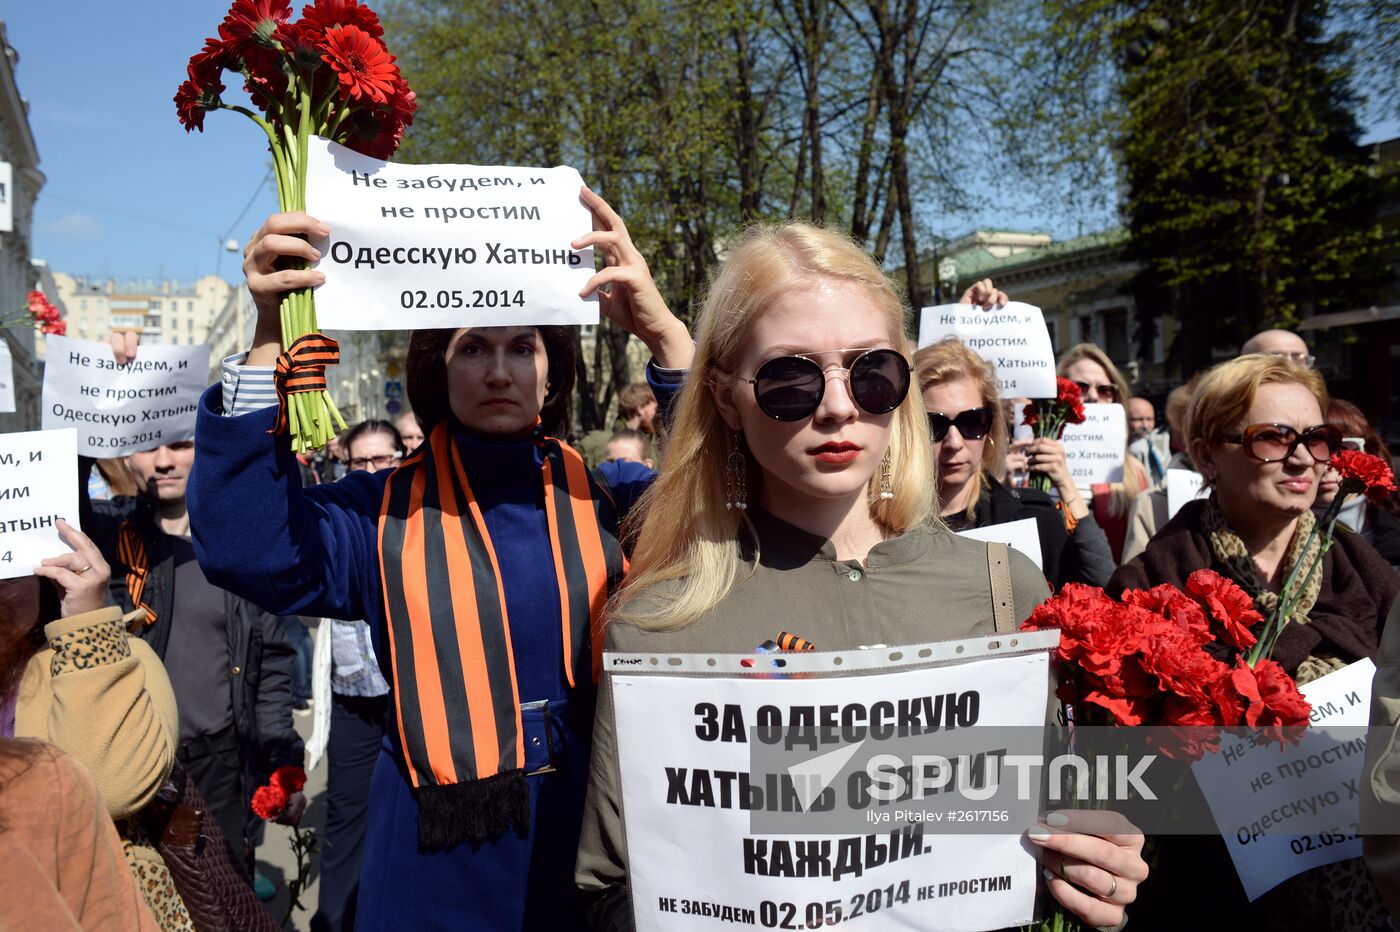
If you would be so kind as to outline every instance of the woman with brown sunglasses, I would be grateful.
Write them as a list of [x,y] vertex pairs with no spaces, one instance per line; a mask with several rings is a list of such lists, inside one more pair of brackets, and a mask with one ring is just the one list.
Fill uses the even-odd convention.
[[[1001,484],[1007,448],[1007,430],[1002,406],[999,402],[995,367],[953,336],[919,350],[914,357],[915,374],[929,418],[936,469],[940,517],[954,532],[1032,518],[1037,522],[1044,575],[1056,589],[1069,581],[1104,586],[1116,568],[1107,539],[1081,500],[1072,532],[1047,494],[1030,488],[1012,488]],[[1068,488],[1079,499],[1071,481]]]
[[[1342,447],[1342,431],[1326,423],[1327,389],[1317,372],[1278,357],[1255,353],[1225,362],[1203,375],[1193,395],[1186,428],[1190,454],[1212,492],[1209,499],[1189,502],[1153,538],[1142,554],[1119,569],[1107,589],[1111,595],[1166,583],[1182,587],[1191,572],[1205,566],[1233,579],[1254,598],[1256,608],[1266,616],[1275,605],[1290,569],[1303,553],[1319,545],[1309,536],[1315,522],[1311,509],[1329,458]],[[1221,841],[1171,839],[1159,852],[1161,872],[1143,891],[1142,925],[1146,928],[1181,928],[1198,924],[1197,906],[1179,893],[1209,879],[1216,891],[1211,919],[1219,928],[1375,928],[1372,906],[1383,910],[1358,858],[1300,874],[1251,904],[1231,878],[1235,876]],[[1361,536],[1339,526],[1333,545],[1322,558],[1321,568],[1273,649],[1273,658],[1301,684],[1375,654],[1388,612],[1400,591],[1400,579]]]

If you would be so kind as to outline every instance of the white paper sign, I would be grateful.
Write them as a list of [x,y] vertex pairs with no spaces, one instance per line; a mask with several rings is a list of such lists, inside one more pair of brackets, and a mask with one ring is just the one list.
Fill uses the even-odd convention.
[[0,539],[0,579],[28,576],[43,559],[66,553],[71,550],[58,535],[55,519],[62,518],[75,527],[79,526],[76,434],[73,429],[0,433],[0,493]]
[[11,413],[16,411],[14,389],[13,360],[9,345],[4,339],[0,339],[0,413]]
[[140,346],[136,359],[118,367],[109,344],[49,335],[42,396],[44,428],[76,427],[79,432],[79,454],[99,458],[119,456],[193,438],[197,405],[208,379],[209,346]]
[[1086,421],[1082,424],[1065,426],[1062,438],[1067,464],[1077,487],[1087,492],[1094,484],[1122,481],[1126,454],[1127,427],[1124,409],[1120,404],[1085,404]]
[[326,282],[315,291],[318,323],[324,328],[354,330],[438,328],[463,326],[597,324],[597,301],[577,296],[595,270],[592,249],[572,250],[569,243],[592,230],[591,214],[578,198],[583,182],[576,169],[435,164],[413,165],[375,160],[323,139],[311,139],[308,158],[307,211],[331,227],[331,237],[311,239],[323,256],[313,267],[325,272]]
[[957,533],[961,536],[980,541],[1004,543],[1019,551],[1031,559],[1037,567],[1043,569],[1042,557],[1037,522],[1032,518],[964,530]]
[[[787,770],[804,825],[830,811],[812,802],[826,792],[834,805],[859,813],[858,825],[869,823],[869,834],[767,834],[750,820],[763,817],[742,807],[751,794],[732,783],[709,794],[700,783],[750,777],[752,748],[746,739],[703,740],[697,725],[697,708],[723,708],[726,723],[757,725],[765,706],[796,722],[795,707],[874,709],[914,697],[946,697],[951,704],[974,692],[981,699],[976,723],[1044,727],[1048,687],[1047,652],[845,677],[815,674],[786,679],[726,675],[612,674],[633,909],[638,930],[712,930],[724,914],[735,927],[819,928],[831,920],[851,930],[918,929],[964,932],[1019,926],[1032,918],[1039,869],[1018,830],[956,835],[894,822],[889,807],[864,809],[848,801],[871,783],[857,756],[863,742],[820,752]],[[837,870],[843,856],[892,843],[893,834],[915,842],[899,856],[868,860],[861,870]],[[787,798],[776,786],[783,773],[754,776],[774,798]],[[686,768],[687,791],[707,794],[683,799],[676,793],[677,768]],[[816,856],[799,871],[786,867],[794,850]],[[937,754],[945,738],[926,735],[927,753]],[[815,774],[820,786],[805,793],[802,788]],[[607,670],[621,657],[611,653],[603,659]]]
[[[1362,856],[1359,796],[1350,789],[1361,778],[1374,662],[1364,659],[1299,688],[1313,707],[1311,721],[1299,744],[1282,752],[1276,743],[1251,747],[1240,741],[1202,759],[1191,768],[1214,815],[1250,902],[1290,877],[1311,868]],[[1256,838],[1250,826],[1264,824],[1276,820]],[[1280,834],[1280,826],[1296,826],[1297,834]],[[1339,734],[1329,729],[1344,728]]]
[[964,304],[952,304],[924,308],[921,313],[919,349],[950,336],[957,336],[971,349],[995,367],[1001,397],[1052,398],[1056,396],[1056,379],[1053,349],[1041,309],[1021,302],[1011,302],[991,310]]
[[1166,479],[1168,518],[1173,517],[1187,501],[1209,497],[1209,490],[1203,488],[1204,477],[1193,470],[1179,469],[1168,469]]

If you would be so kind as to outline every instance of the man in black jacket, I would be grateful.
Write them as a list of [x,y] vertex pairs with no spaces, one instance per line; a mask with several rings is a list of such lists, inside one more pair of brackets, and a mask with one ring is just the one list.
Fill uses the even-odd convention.
[[[113,597],[127,612],[143,606],[147,614],[137,633],[150,644],[166,666],[180,711],[179,761],[190,772],[234,851],[235,860],[250,876],[259,827],[250,807],[253,791],[281,766],[302,767],[303,744],[292,723],[291,681],[294,650],[285,627],[300,620],[275,616],[208,583],[195,559],[185,504],[185,486],[194,458],[193,441],[183,441],[129,455],[128,462],[136,482],[138,495],[91,503],[86,494],[86,482],[93,460],[83,460],[83,529],[95,540],[112,568]],[[304,794],[296,793],[280,821],[295,825],[306,805]]]

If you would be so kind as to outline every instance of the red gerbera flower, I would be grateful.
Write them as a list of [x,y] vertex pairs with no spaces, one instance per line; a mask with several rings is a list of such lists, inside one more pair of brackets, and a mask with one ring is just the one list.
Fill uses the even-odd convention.
[[217,30],[230,53],[242,59],[252,45],[271,49],[277,28],[291,19],[292,13],[289,0],[236,0]]
[[179,120],[188,132],[193,129],[203,130],[204,115],[208,110],[217,109],[224,86],[218,79],[219,72],[215,69],[211,74],[198,75],[193,61],[188,67],[189,79],[181,84],[174,99]]
[[1361,492],[1374,501],[1383,501],[1397,491],[1392,470],[1380,457],[1354,450],[1342,450],[1332,457],[1329,466],[1341,476],[1340,495]]
[[204,48],[189,59],[188,68],[192,80],[201,87],[220,83],[220,77],[223,70],[228,69],[238,70],[242,65],[232,52],[228,44],[213,38],[206,38]]
[[402,139],[404,124],[398,120],[390,108],[383,108],[374,110],[361,109],[352,114],[346,134],[345,145],[371,158],[388,159],[397,148]]
[[344,26],[327,29],[325,51],[322,60],[329,64],[337,75],[343,97],[353,100],[366,98],[383,105],[393,92],[400,77],[394,58],[378,40],[356,26]]
[[373,10],[361,5],[355,0],[315,0],[314,4],[308,4],[302,9],[303,23],[325,30],[338,26],[354,25],[376,39],[384,34],[377,15]]

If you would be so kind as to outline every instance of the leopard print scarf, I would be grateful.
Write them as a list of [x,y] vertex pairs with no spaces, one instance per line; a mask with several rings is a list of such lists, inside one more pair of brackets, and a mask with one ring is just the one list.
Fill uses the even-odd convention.
[[[1229,525],[1217,502],[1216,496],[1212,494],[1202,513],[1203,528],[1210,542],[1214,557],[1224,568],[1229,576],[1250,594],[1260,612],[1267,616],[1278,606],[1279,594],[1266,588],[1261,580],[1256,566],[1243,541]],[[1282,565],[1291,568],[1303,556],[1309,564],[1321,553],[1321,537],[1311,535],[1317,520],[1311,511],[1305,511],[1300,517]],[[1345,666],[1338,658],[1327,655],[1313,655],[1306,658],[1294,674],[1296,682],[1303,684]],[[1290,623],[1309,624],[1308,614],[1315,605],[1321,589],[1322,572],[1320,567],[1303,589]]]

